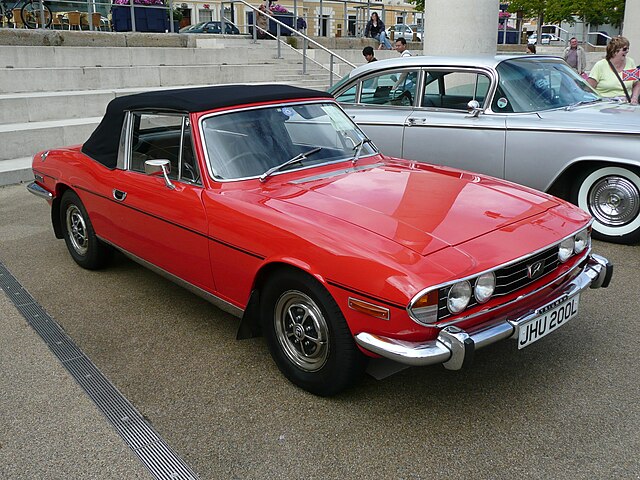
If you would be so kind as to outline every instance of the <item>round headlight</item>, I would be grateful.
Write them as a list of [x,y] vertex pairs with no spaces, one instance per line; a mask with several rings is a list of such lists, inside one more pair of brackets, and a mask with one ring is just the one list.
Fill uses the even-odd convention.
[[578,254],[584,251],[588,247],[589,243],[589,232],[585,229],[577,234],[574,238],[575,242],[574,249],[574,253]]
[[453,285],[449,291],[447,298],[447,309],[453,314],[457,314],[466,308],[471,298],[471,294],[472,292],[470,283],[467,281],[462,281]]
[[572,255],[574,251],[574,247],[575,243],[573,237],[565,239],[561,242],[559,246],[558,257],[561,262],[566,262]]
[[496,285],[496,278],[494,272],[488,272],[479,276],[476,280],[474,288],[474,295],[478,303],[484,303],[488,301],[494,293]]

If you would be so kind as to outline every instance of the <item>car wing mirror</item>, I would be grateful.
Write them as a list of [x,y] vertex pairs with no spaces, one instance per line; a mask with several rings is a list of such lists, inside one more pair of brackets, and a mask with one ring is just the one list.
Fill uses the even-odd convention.
[[478,117],[478,116],[482,111],[482,109],[479,102],[476,99],[469,101],[467,105],[467,110],[472,117]]
[[162,175],[165,181],[165,185],[170,189],[175,189],[175,187],[170,180],[168,176],[170,172],[171,165],[169,160],[165,159],[153,159],[151,160],[145,160],[144,166],[145,174],[155,176]]

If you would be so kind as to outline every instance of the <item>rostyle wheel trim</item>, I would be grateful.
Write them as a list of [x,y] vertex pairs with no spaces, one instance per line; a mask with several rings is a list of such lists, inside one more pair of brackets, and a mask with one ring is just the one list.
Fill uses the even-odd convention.
[[607,167],[595,171],[585,178],[580,187],[578,194],[578,206],[592,214],[595,220],[593,229],[604,235],[619,236],[631,233],[640,228],[640,178],[631,171],[617,167]]
[[66,215],[66,226],[70,241],[75,252],[80,255],[84,256],[88,250],[88,242],[89,244],[86,225],[82,213],[76,205],[71,205],[67,208]]
[[276,337],[283,352],[290,362],[299,368],[307,372],[314,372],[320,370],[325,364],[329,355],[329,329],[325,318],[317,304],[307,295],[298,291],[287,291],[281,295],[276,304],[274,312],[274,321]]

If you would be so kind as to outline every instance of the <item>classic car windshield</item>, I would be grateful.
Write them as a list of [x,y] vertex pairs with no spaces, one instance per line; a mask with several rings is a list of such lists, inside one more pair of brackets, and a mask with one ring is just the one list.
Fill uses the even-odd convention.
[[[303,103],[250,109],[206,117],[202,123],[205,146],[211,171],[215,179],[228,180],[256,177],[300,155],[300,160],[278,170],[283,171],[353,158],[359,144],[366,137],[339,107],[330,103]],[[360,149],[360,157],[376,153],[375,147],[366,142]]]
[[539,60],[528,57],[504,61],[497,66],[497,71],[499,75],[499,84],[493,99],[492,108],[494,112],[512,112],[516,113],[540,111],[569,106],[582,102],[589,102],[601,99],[581,77],[562,61],[545,58]]

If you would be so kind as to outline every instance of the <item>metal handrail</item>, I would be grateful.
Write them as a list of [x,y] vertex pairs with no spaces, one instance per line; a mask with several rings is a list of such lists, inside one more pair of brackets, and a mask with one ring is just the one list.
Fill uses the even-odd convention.
[[[597,35],[605,37],[607,40],[607,44],[611,39],[612,37],[601,32],[589,32],[588,31],[587,36],[592,35]],[[597,47],[599,45],[595,45],[587,41],[587,44],[593,47]]]
[[[307,53],[308,45],[311,44],[317,49],[324,51],[330,56],[330,67],[328,68],[322,64],[310,58],[312,62],[329,72],[329,87],[333,86],[334,68],[334,57],[352,68],[357,67],[355,65],[311,38],[280,21],[272,16],[269,16],[269,20],[275,22],[277,26],[277,33],[275,37],[269,32],[265,32],[273,38],[277,40],[277,50],[278,48],[277,58],[281,58],[281,44],[285,45],[303,56],[303,74],[307,74],[306,69]],[[296,35],[296,37],[303,39],[303,44],[302,53],[284,41],[280,37],[280,29],[283,27]],[[241,3],[250,8],[253,12],[253,42],[257,41],[257,20],[258,14],[262,14],[258,8],[250,4],[244,0],[233,0],[234,3]]]

